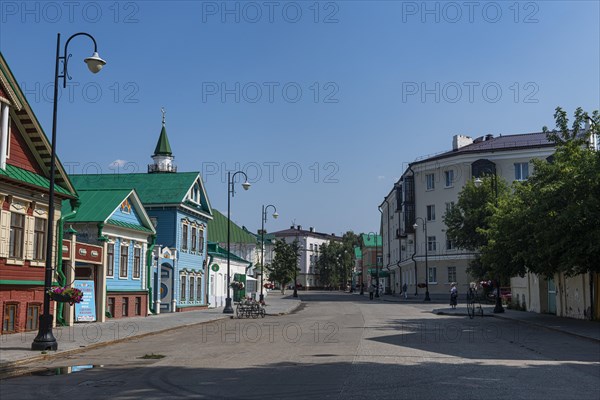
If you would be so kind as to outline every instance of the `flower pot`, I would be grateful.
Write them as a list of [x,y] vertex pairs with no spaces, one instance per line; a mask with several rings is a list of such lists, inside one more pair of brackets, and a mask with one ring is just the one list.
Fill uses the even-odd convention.
[[50,295],[51,300],[58,302],[69,303],[73,302],[72,301],[72,298],[69,296],[54,293]]

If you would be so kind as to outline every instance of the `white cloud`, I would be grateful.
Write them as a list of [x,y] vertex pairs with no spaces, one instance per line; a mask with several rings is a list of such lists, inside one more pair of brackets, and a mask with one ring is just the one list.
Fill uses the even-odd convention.
[[116,159],[118,160],[115,160],[111,163],[109,165],[110,168],[120,168],[126,165],[128,161],[126,160]]
[[385,179],[385,176],[379,175],[378,177],[377,175],[377,180],[378,180],[380,181]]

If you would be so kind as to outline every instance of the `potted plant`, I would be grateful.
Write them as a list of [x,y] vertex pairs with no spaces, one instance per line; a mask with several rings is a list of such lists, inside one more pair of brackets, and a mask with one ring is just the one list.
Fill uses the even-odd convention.
[[244,283],[242,282],[234,281],[230,283],[230,287],[235,290],[243,290],[244,288]]
[[79,289],[68,287],[54,287],[47,292],[51,300],[58,302],[63,302],[68,303],[72,305],[76,303],[80,303],[83,299],[83,292]]

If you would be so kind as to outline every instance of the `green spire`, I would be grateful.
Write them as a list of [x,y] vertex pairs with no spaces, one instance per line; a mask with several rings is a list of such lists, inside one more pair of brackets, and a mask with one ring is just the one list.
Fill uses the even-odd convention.
[[163,124],[159,139],[155,149],[154,155],[161,155],[172,156],[172,152],[171,149],[167,135],[165,125]]
[[166,111],[161,107],[162,117],[162,127],[158,142],[155,149],[154,156],[161,155],[172,156],[172,152],[167,135],[165,125],[165,117]]

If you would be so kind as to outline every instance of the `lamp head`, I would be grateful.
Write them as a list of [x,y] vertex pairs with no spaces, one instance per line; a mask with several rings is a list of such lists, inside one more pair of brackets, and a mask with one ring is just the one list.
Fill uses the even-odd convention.
[[248,190],[251,186],[251,184],[247,181],[243,183],[242,182],[242,186],[244,190]]
[[477,177],[474,181],[475,186],[479,188],[482,185],[483,181],[481,178]]
[[414,229],[417,229],[418,228],[418,224],[416,222],[413,226]]
[[99,72],[103,67],[106,63],[107,62],[98,56],[100,55],[96,52],[94,52],[92,56],[84,59],[84,61],[87,65],[89,70],[93,73],[95,74]]
[[274,219],[277,219],[279,215],[277,212],[274,212],[272,215]]

